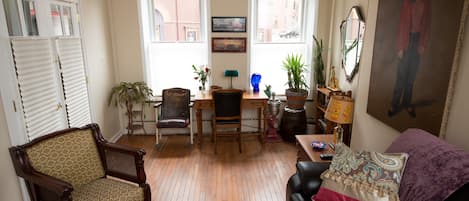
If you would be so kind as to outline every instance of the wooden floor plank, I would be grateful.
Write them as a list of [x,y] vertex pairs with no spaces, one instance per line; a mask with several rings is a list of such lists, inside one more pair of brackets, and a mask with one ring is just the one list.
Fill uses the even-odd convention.
[[208,138],[204,138],[202,146],[188,144],[188,137],[182,135],[165,136],[162,145],[159,149],[154,148],[155,136],[127,135],[119,139],[118,143],[140,148],[144,148],[147,153],[144,159],[147,181],[151,187],[153,201],[163,201],[280,201],[285,199],[286,181],[295,172],[296,150],[295,145],[288,143],[267,143],[262,146],[255,136],[243,138],[243,153],[239,153],[237,140],[222,140],[218,142],[218,154],[214,154],[214,147]]

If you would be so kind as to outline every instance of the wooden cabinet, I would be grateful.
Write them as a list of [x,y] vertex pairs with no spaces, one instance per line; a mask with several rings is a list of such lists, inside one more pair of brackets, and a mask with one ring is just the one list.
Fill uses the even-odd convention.
[[[330,121],[324,118],[324,117],[330,97],[336,95],[343,95],[351,97],[351,91],[346,92],[340,91],[334,91],[328,88],[317,88],[316,101],[316,106],[315,104],[316,112],[316,120],[315,133],[323,133],[332,134],[336,123]],[[351,133],[350,125],[342,125],[344,131],[343,142],[348,145],[350,145]]]

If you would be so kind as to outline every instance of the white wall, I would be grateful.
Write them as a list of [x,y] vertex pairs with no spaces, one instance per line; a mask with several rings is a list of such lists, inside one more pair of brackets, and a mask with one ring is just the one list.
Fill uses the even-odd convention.
[[[230,84],[230,79],[225,77],[224,76],[224,70],[229,69],[234,69],[239,71],[239,77],[233,78],[233,87],[236,88],[245,89],[249,90],[250,85],[247,85],[248,81],[250,75],[248,71],[248,56],[250,50],[248,45],[246,53],[211,53],[212,78],[212,84],[228,88]],[[250,19],[248,5],[249,7],[249,0],[239,0],[235,1],[229,0],[211,0],[211,7],[210,11],[211,16],[247,16],[248,23]],[[247,37],[247,44],[249,44],[250,39],[248,34],[250,31],[250,24],[247,23],[247,33],[211,33],[210,41],[212,37]]]
[[[22,201],[18,179],[14,170],[9,153],[8,148],[11,146],[10,141],[7,123],[5,117],[4,109],[3,106],[0,106],[0,167],[0,200],[7,201]],[[1,97],[0,99],[0,105],[3,105]]]
[[118,81],[127,81],[131,82],[142,81],[144,80],[143,69],[143,55],[141,47],[141,37],[140,33],[138,0],[107,0],[109,6],[111,27],[111,31],[114,53],[116,63],[115,64]]
[[[344,72],[341,61],[341,56],[340,51],[341,47],[340,38],[340,26],[342,21],[348,16],[350,9],[354,6],[358,6],[363,18],[365,19],[365,25],[367,30],[368,28],[367,14],[368,8],[368,0],[334,0],[333,15],[331,22],[332,28],[330,33],[331,47],[331,57],[330,66],[335,66],[336,78],[338,79],[340,88],[344,91],[352,90],[352,96],[355,97],[355,94],[353,89],[357,89],[359,73],[357,73],[351,83],[347,81]],[[329,78],[329,70],[328,68],[327,78]],[[368,37],[366,33],[364,37]],[[329,79],[326,80],[329,81]]]
[[116,82],[115,79],[116,74],[113,62],[113,54],[110,30],[110,22],[108,13],[107,0],[81,0],[81,7],[82,36],[84,44],[85,55],[88,72],[88,76],[90,91],[91,110],[95,118],[95,122],[99,124],[103,134],[106,139],[110,139],[120,131],[120,127],[118,113],[118,109],[113,106],[108,106],[107,101],[108,95]]

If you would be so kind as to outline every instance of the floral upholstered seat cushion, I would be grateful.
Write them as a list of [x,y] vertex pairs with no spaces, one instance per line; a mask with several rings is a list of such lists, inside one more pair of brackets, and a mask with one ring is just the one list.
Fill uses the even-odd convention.
[[108,179],[104,178],[93,181],[78,188],[72,191],[72,197],[73,201],[144,201],[144,193],[143,188],[131,184],[118,181],[113,179]]
[[87,130],[79,130],[59,135],[42,141],[27,149],[26,152],[33,168],[37,171],[42,173],[59,179],[68,182],[75,188],[94,180],[104,177],[105,174],[91,128]]
[[336,146],[336,153],[331,163],[330,168],[321,174],[323,182],[319,191],[312,199],[316,201],[350,201],[354,200],[369,201],[399,201],[398,191],[401,179],[408,156],[406,153],[382,153],[365,151],[355,152],[342,143]]

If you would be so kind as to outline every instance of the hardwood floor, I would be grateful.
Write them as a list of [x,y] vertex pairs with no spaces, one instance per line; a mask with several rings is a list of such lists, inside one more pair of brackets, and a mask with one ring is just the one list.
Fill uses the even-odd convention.
[[151,187],[153,201],[281,201],[285,200],[285,194],[287,179],[295,172],[296,154],[296,148],[294,144],[282,143],[265,143],[263,147],[255,137],[243,138],[243,153],[239,153],[236,140],[227,138],[220,141],[218,145],[218,154],[215,155],[213,144],[205,138],[201,148],[188,143],[189,137],[180,135],[164,137],[164,145],[158,149],[154,148],[155,136],[123,136],[117,143],[143,148],[147,153],[145,157],[145,168],[148,182]]

